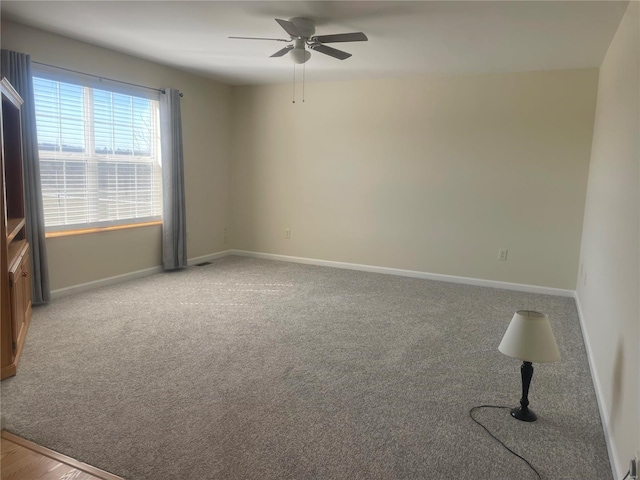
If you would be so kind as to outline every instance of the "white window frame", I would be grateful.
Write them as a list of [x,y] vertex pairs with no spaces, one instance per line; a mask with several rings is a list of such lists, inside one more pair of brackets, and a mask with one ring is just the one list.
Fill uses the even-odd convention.
[[[93,171],[91,176],[87,170],[87,182],[99,182],[99,176],[97,170],[100,162],[127,163],[150,165],[154,169],[153,160],[151,162],[148,156],[135,155],[101,154],[95,152],[95,139],[92,129],[94,124],[93,117],[93,89],[97,89],[125,95],[159,101],[160,92],[150,89],[108,82],[101,79],[65,71],[42,65],[38,65],[32,72],[34,77],[77,85],[83,87],[85,116],[92,120],[85,125],[85,152],[56,152],[55,158],[47,157],[47,150],[39,150],[40,161],[77,162],[85,162],[87,169]],[[77,223],[65,225],[44,226],[47,233],[106,228],[162,221],[162,215],[147,216],[105,221],[99,221],[93,211],[89,222]],[[160,177],[162,170],[160,135],[159,112],[157,111],[151,117],[153,136],[158,140],[156,145],[151,147],[157,152],[157,159],[160,169]],[[97,188],[87,188],[87,196],[97,192]]]

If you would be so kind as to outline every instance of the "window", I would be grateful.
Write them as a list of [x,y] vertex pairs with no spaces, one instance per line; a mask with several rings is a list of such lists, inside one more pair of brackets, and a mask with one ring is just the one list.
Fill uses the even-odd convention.
[[36,76],[34,80],[34,90],[42,191],[46,231],[56,231],[138,223],[161,219],[162,211],[159,105],[157,100]]

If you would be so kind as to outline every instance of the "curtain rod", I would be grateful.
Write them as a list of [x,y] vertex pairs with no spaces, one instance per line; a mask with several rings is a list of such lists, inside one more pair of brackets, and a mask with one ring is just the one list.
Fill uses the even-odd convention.
[[[35,61],[30,62],[32,63],[53,68],[67,71],[82,75],[98,78],[100,80],[105,80],[119,83],[142,88],[157,91],[164,94],[165,90],[132,83],[101,76],[95,75],[66,68]],[[179,92],[180,97],[183,97],[183,93]]]

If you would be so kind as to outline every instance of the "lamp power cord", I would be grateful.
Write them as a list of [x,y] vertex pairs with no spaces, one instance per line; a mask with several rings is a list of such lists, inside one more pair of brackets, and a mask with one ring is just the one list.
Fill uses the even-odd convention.
[[510,448],[503,442],[492,433],[489,429],[473,416],[473,411],[483,408],[505,409],[510,410],[513,408],[508,406],[488,405],[481,405],[473,407],[469,410],[469,415],[472,420],[480,426],[494,439],[508,451],[515,456],[519,458],[526,463],[529,468],[534,472],[539,480],[543,480],[540,474],[536,469],[527,459],[520,455]]

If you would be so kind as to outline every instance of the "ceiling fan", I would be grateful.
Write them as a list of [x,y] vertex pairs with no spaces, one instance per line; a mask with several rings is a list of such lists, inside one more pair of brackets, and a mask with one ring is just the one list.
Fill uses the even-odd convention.
[[295,63],[302,64],[309,60],[311,54],[309,50],[317,51],[343,61],[353,55],[326,45],[328,43],[367,41],[368,39],[364,33],[360,32],[326,35],[315,36],[315,26],[314,21],[306,18],[295,17],[288,20],[274,19],[285,31],[290,37],[290,39],[269,38],[255,37],[239,37],[231,36],[230,39],[269,40],[291,43],[275,53],[270,57],[280,57],[290,53]]

